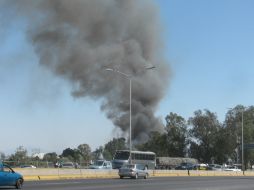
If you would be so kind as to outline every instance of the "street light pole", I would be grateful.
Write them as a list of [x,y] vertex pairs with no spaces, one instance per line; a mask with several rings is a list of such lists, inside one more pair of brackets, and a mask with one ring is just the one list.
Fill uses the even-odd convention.
[[[105,70],[109,71],[116,72],[122,75],[129,80],[129,94],[130,92],[129,96],[130,100],[129,98],[129,110],[130,114],[129,119],[130,120],[129,123],[130,124],[129,127],[129,143],[130,159],[130,163],[132,163],[131,150],[132,152],[132,76],[128,74],[122,72],[118,70],[110,68],[105,68]],[[155,66],[149,66],[145,67],[146,70],[150,70],[155,68]]]
[[131,153],[132,147],[132,81],[131,77],[129,77],[129,81],[130,85],[129,84],[130,89],[129,90],[130,94],[130,98],[129,102],[131,103],[129,103],[130,109],[129,107],[130,111],[130,117],[129,115],[130,119],[130,123],[129,121],[130,124],[129,129],[130,129],[129,134],[129,140],[130,156],[130,164],[132,164],[132,157]]
[[130,159],[130,163],[132,163],[131,153],[132,149],[132,77],[129,75],[118,70],[113,69],[109,68],[104,69],[108,71],[116,72],[122,75],[129,80],[129,107],[130,116],[129,117],[129,143]]
[[244,111],[242,108],[242,165],[243,175],[244,173],[245,168],[244,165],[244,138],[243,131],[244,133],[243,128],[243,111]]
[[[241,162],[243,174],[244,176],[244,169],[245,171],[244,162],[244,123],[243,125],[244,117],[244,108],[245,110],[244,106],[241,110],[241,142],[242,156],[242,160]],[[231,110],[233,109],[231,108],[227,108]]]

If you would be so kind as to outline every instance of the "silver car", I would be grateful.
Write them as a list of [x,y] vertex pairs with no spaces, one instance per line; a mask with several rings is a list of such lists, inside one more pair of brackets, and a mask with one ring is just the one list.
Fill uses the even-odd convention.
[[149,175],[148,171],[144,165],[138,164],[125,164],[127,165],[123,165],[119,170],[119,173],[118,173],[121,179],[125,177],[130,177],[136,179],[140,178],[138,177],[144,177],[142,178],[147,179]]
[[112,169],[112,165],[110,161],[102,160],[97,160],[93,163],[95,164],[90,165],[89,168],[90,169]]

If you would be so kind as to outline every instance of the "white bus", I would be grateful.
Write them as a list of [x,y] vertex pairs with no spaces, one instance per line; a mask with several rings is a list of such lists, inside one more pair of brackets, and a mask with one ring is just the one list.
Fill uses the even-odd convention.
[[156,155],[154,152],[142,151],[131,151],[131,157],[130,155],[130,151],[128,150],[117,150],[114,157],[112,161],[112,165],[113,169],[118,169],[124,164],[130,163],[133,164],[140,164],[144,165],[147,169],[155,169],[156,165]]

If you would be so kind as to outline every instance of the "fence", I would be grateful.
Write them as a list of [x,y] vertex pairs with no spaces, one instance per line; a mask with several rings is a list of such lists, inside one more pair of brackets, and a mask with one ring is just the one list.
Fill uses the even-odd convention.
[[[54,162],[44,161],[2,161],[5,163],[14,168],[27,168],[31,167],[42,168],[56,168],[61,166],[61,164],[58,164]],[[88,167],[90,163],[86,162],[82,162],[77,164],[78,168],[88,168]],[[74,169],[75,165],[73,162],[73,167]],[[63,163],[65,162],[60,162]]]

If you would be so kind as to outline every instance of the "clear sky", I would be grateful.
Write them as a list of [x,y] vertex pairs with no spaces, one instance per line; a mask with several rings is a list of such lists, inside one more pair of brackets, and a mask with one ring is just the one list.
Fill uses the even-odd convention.
[[239,104],[247,106],[253,104],[253,100],[254,90],[253,86],[254,78],[254,34],[254,12],[251,10],[254,5],[254,1],[250,0],[215,0],[211,1],[205,0],[171,0],[167,1],[163,0],[158,0],[162,22],[165,27],[166,56],[170,62],[173,72],[173,76],[171,80],[171,86],[165,99],[162,103],[159,112],[163,115],[170,111],[178,113],[186,118],[190,117],[196,109],[208,109],[217,113],[219,119],[223,122],[227,108],[231,108]]
[[[254,90],[253,86],[254,80],[254,0],[248,0],[155,0],[160,12],[161,22],[163,29],[163,37],[165,45],[165,55],[171,67],[172,75],[168,92],[158,108],[157,115],[163,119],[169,112],[175,112],[187,119],[198,109],[208,109],[217,113],[219,119],[222,123],[227,109],[240,104],[247,106],[253,105]],[[39,149],[43,152],[55,151],[59,154],[64,149],[69,147],[74,148],[83,143],[89,144],[93,150],[109,141],[113,136],[117,137],[113,125],[100,110],[100,100],[94,100],[86,98],[75,99],[70,95],[71,85],[66,81],[55,77],[43,67],[38,65],[38,59],[34,52],[33,47],[27,41],[25,34],[25,28],[19,23],[14,23],[5,28],[4,22],[0,22],[0,36],[4,36],[0,41],[0,84],[1,88],[0,99],[0,128],[1,132],[0,145],[0,151],[8,154],[13,153],[18,146],[22,145],[30,151],[34,149]]]

